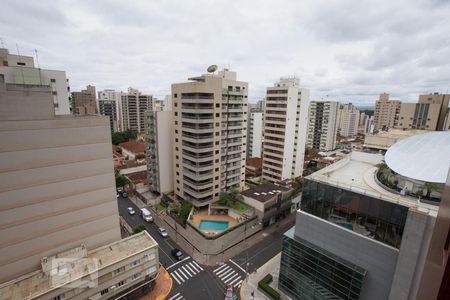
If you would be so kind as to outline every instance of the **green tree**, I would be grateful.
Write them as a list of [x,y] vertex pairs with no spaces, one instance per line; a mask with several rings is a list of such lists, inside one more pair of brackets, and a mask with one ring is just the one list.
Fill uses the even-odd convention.
[[136,234],[142,232],[143,230],[144,232],[146,228],[145,227],[143,224],[140,224],[138,225],[134,227],[133,226],[133,230],[132,234]]
[[430,199],[431,193],[433,191],[437,191],[439,189],[439,185],[435,183],[429,182],[425,182],[422,186],[421,188],[426,190],[426,196],[424,196],[428,199]]
[[127,130],[122,132],[118,132],[112,133],[111,139],[112,137],[112,144],[117,145],[121,143],[126,142],[132,140],[136,140],[137,136],[137,131],[133,130]]
[[116,184],[116,188],[125,186],[128,182],[127,178],[123,175],[122,175],[118,174],[120,175],[116,175],[115,180]]
[[177,219],[181,224],[185,225],[190,212],[192,208],[192,206],[189,202],[185,201],[182,201],[178,211]]

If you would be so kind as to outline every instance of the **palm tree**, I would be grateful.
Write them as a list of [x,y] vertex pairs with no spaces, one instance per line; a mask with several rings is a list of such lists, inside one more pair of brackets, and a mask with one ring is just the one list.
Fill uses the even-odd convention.
[[430,199],[431,193],[433,191],[437,191],[439,189],[439,185],[436,183],[429,182],[425,182],[422,186],[421,188],[424,189],[426,189],[426,198],[429,199]]

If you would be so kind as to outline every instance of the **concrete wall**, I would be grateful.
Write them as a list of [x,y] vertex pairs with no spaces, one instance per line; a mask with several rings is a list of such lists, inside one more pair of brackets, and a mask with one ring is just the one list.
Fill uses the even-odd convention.
[[173,145],[172,141],[173,131],[173,116],[171,111],[166,111],[162,112],[156,112],[156,128],[157,126],[156,132],[158,160],[159,180],[160,188],[160,193],[167,193],[173,191]]
[[381,243],[375,240],[368,238],[299,210],[296,217],[295,235],[304,239],[311,243],[363,268],[368,271],[364,280],[360,298],[370,300],[388,299],[390,292],[399,251],[394,248]]
[[59,117],[49,120],[25,121],[0,121],[0,140],[8,142],[0,143],[0,241],[0,283],[39,268],[41,258],[69,249],[84,243],[88,248],[93,249],[120,239],[120,231],[115,189],[109,122],[106,117]]

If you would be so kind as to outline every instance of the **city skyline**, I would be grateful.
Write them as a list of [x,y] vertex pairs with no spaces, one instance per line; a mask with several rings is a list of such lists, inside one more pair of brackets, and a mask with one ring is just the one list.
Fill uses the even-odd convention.
[[[258,10],[254,9],[255,3],[232,4],[220,2],[213,6],[203,2],[189,3],[167,3],[163,4],[138,2],[132,6],[121,7],[117,2],[79,3],[75,6],[65,2],[52,5],[52,15],[44,9],[47,5],[29,2],[3,4],[0,17],[2,45],[15,54],[18,49],[21,55],[34,55],[34,48],[38,51],[39,65],[45,68],[66,70],[73,92],[93,83],[99,90],[110,88],[125,91],[130,86],[159,97],[170,94],[170,83],[183,82],[186,73],[190,76],[205,72],[209,63],[232,69],[249,82],[249,102],[255,102],[264,96],[265,88],[281,76],[295,75],[300,78],[301,85],[311,90],[311,100],[320,100],[328,95],[330,100],[366,105],[374,103],[380,93],[385,92],[404,102],[415,102],[418,95],[435,92],[448,93],[450,73],[445,62],[450,50],[448,43],[442,37],[448,35],[449,21],[447,17],[450,7],[447,3],[435,1],[429,3],[425,1],[386,3],[381,4],[351,1],[324,5],[311,2],[298,3],[290,2],[258,5]],[[425,10],[428,19],[422,18]],[[238,43],[239,47],[226,46]],[[228,18],[234,22],[224,22]]]

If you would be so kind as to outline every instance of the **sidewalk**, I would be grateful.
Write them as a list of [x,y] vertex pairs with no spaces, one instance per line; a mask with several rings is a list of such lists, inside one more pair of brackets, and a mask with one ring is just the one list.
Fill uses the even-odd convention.
[[[270,273],[273,277],[273,280],[270,286],[277,290],[280,294],[280,300],[288,300],[292,299],[283,293],[278,289],[279,269],[280,267],[281,253],[279,253],[253,273],[248,275],[248,279],[243,281],[241,286],[240,293],[241,300],[272,300],[262,290],[258,288],[258,282],[265,276]],[[254,297],[250,296],[253,291],[254,293]]]
[[161,265],[159,274],[155,282],[155,285],[151,292],[145,296],[140,298],[140,300],[163,300],[165,299],[172,289],[173,282],[172,279],[167,271]]

